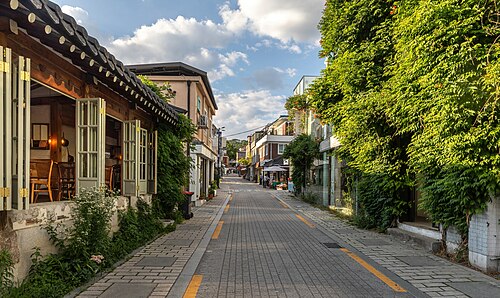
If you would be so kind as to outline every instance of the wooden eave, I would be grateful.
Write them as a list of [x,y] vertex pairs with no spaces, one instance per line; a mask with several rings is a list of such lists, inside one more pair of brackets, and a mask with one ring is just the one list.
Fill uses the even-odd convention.
[[36,38],[43,44],[63,56],[71,60],[74,65],[86,72],[90,82],[94,82],[96,78],[109,88],[147,112],[172,125],[176,125],[178,121],[178,116],[177,112],[140,81],[141,80],[110,53],[94,38],[88,35],[84,27],[78,25],[72,17],[63,13],[60,7],[55,3],[45,0],[12,0],[8,3],[0,2],[0,10],[2,15],[17,23],[18,27],[23,28],[31,36]]

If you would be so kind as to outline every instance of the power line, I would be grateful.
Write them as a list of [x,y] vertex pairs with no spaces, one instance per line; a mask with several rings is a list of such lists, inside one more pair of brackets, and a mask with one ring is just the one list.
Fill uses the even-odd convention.
[[260,129],[264,128],[267,125],[262,126],[257,128],[256,128],[245,131],[240,132],[238,133],[234,133],[229,135],[225,135],[226,138],[229,137],[238,135],[243,134],[245,133],[254,131]]

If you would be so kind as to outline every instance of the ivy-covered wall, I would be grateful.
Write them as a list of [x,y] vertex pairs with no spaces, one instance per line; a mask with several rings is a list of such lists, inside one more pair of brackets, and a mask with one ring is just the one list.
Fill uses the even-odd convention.
[[328,60],[328,65],[312,86],[310,91],[311,107],[322,120],[333,124],[333,131],[342,144],[338,151],[339,156],[348,163],[353,175],[359,178],[359,200],[364,221],[383,228],[393,225],[395,219],[405,215],[412,202],[411,192],[416,188],[422,193],[421,205],[432,221],[440,223],[445,227],[456,226],[466,243],[468,226],[472,215],[483,212],[488,201],[496,194],[499,181],[500,134],[499,117],[500,67],[499,58],[499,9],[493,0],[431,0],[397,1],[359,0],[350,1],[328,0],[320,25],[322,49],[320,55]]

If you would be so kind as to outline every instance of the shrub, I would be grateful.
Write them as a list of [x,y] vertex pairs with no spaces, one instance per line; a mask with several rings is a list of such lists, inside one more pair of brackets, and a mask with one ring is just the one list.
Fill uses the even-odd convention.
[[14,265],[11,254],[6,250],[0,250],[0,296],[3,296],[4,291],[5,292],[12,287],[13,269],[13,265]]

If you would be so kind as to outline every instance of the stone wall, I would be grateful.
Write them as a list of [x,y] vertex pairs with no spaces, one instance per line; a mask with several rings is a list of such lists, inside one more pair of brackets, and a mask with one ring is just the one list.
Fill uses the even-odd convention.
[[[28,210],[16,210],[0,212],[0,248],[9,250],[13,258],[15,264],[14,269],[14,274],[16,281],[20,281],[25,278],[29,271],[31,264],[31,257],[35,247],[40,248],[40,252],[44,255],[57,252],[56,248],[50,241],[44,226],[52,219],[59,223],[66,225],[71,225],[71,209],[74,203],[70,201],[63,201],[61,202],[53,202],[32,204]],[[111,231],[115,233],[118,229],[118,211],[124,210],[129,206],[136,206],[138,199],[137,197],[118,197],[115,207],[116,211],[111,221]],[[142,199],[151,204],[152,195],[146,195]]]

